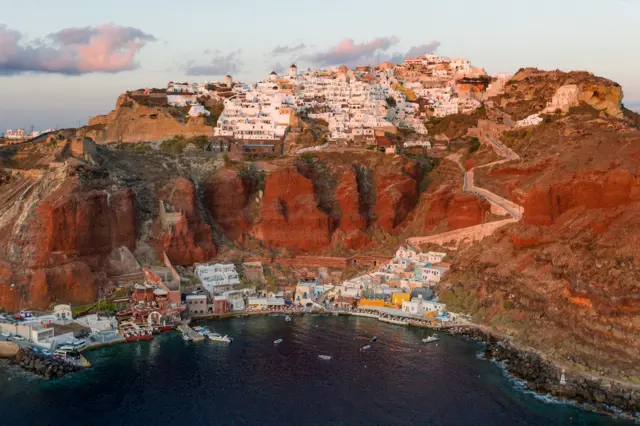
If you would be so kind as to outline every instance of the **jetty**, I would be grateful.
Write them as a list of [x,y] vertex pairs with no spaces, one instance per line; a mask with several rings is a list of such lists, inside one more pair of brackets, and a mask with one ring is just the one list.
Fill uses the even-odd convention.
[[187,335],[192,341],[197,342],[202,341],[206,338],[204,336],[200,334],[195,331],[187,324],[183,322],[177,326],[177,329],[183,334]]

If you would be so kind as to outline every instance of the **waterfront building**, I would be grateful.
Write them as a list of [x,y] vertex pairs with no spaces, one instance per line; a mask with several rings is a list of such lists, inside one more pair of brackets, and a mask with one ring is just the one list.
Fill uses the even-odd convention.
[[208,311],[208,307],[207,296],[204,294],[191,294],[186,296],[187,311],[190,317],[195,317],[199,316],[206,315]]
[[393,293],[391,297],[391,303],[392,305],[401,306],[406,301],[410,301],[412,296],[408,293],[396,292],[398,293]]
[[215,299],[225,300],[228,301],[229,306],[232,311],[236,312],[245,310],[246,306],[245,299],[245,295],[243,291],[239,290],[234,290],[230,291],[226,291],[220,296],[216,296]]
[[67,320],[72,320],[73,318],[71,306],[66,304],[60,304],[62,305],[58,305],[54,306],[53,313],[58,320],[66,321]]
[[294,298],[295,303],[303,304],[314,302],[324,291],[324,287],[318,284],[318,280],[315,278],[310,279],[303,279],[298,282],[296,288]]

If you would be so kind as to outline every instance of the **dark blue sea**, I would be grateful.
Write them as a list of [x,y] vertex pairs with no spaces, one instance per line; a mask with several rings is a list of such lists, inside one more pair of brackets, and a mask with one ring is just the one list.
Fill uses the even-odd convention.
[[[549,401],[518,389],[517,383],[507,377],[498,365],[477,358],[482,348],[478,343],[443,335],[437,345],[421,343],[426,331],[386,324],[364,318],[307,316],[295,318],[289,324],[281,317],[239,318],[202,324],[235,338],[231,345],[207,341],[199,343],[186,342],[176,333],[165,334],[152,341],[113,346],[85,353],[94,367],[56,381],[45,381],[28,375],[5,363],[0,364],[0,425],[273,425],[595,425],[628,424],[572,406]],[[379,338],[368,351],[360,350],[373,335]],[[331,361],[322,361],[317,355],[332,355]],[[278,346],[272,342],[279,338],[285,339]]]

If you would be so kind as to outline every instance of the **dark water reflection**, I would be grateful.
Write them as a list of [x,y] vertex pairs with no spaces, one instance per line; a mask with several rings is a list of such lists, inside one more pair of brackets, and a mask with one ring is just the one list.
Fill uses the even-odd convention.
[[[153,341],[104,348],[87,354],[94,368],[54,382],[46,382],[32,378],[4,364],[0,365],[0,424],[67,425],[280,425],[549,425],[554,424],[590,425],[623,424],[607,417],[582,411],[567,405],[546,403],[530,395],[517,391],[497,366],[477,358],[480,345],[444,335],[438,344],[422,345],[423,330],[394,326],[363,318],[314,317],[296,318],[289,324],[281,317],[263,317],[206,323],[220,332],[235,337],[232,345],[209,342],[185,342],[175,333],[161,336]],[[378,339],[367,352],[360,350],[374,334]],[[318,359],[319,354],[333,356],[329,362]],[[279,345],[272,344],[277,337],[285,340]]]

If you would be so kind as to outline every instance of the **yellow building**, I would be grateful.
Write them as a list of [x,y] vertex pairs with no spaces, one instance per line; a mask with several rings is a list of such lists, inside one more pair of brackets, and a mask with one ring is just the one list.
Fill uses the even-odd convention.
[[360,308],[361,307],[384,307],[384,300],[380,299],[361,299],[359,303]]
[[411,300],[411,295],[408,293],[393,293],[392,296],[392,304],[398,306],[402,306],[403,302],[407,301],[408,302],[412,301]]

